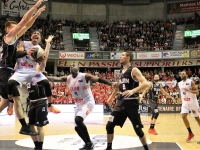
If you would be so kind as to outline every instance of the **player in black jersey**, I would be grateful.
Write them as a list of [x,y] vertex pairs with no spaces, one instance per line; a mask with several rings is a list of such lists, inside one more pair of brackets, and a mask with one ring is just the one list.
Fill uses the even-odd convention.
[[[107,133],[107,149],[105,150],[111,150],[112,148],[112,143],[114,135],[114,128],[117,124],[121,127],[122,127],[127,117],[129,118],[137,135],[139,138],[145,150],[148,150],[148,147],[147,143],[146,138],[143,131],[142,130],[143,126],[141,122],[139,108],[139,91],[145,90],[148,84],[148,82],[147,81],[138,68],[134,67],[131,66],[131,61],[133,61],[133,53],[131,52],[123,52],[121,56],[120,57],[120,63],[123,67],[120,72],[120,78],[118,83],[118,87],[116,88],[115,89],[107,101],[109,103],[107,104],[112,104],[113,99],[116,94],[118,93],[117,103],[115,105],[108,122],[107,123],[106,127]],[[140,82],[141,84],[138,83]]]
[[[3,38],[3,50],[1,51],[0,58],[0,94],[2,97],[0,104],[0,111],[7,107],[9,103],[8,99],[7,90],[7,86],[8,80],[11,76],[14,71],[13,69],[15,65],[16,61],[16,57],[21,57],[21,55],[24,55],[24,52],[20,52],[16,53],[16,51],[17,39],[23,35],[32,25],[36,19],[41,13],[41,12],[45,10],[45,6],[44,6],[39,9],[38,10],[34,16],[32,16],[33,14],[41,4],[44,0],[40,0],[26,13],[18,24],[16,22],[12,21],[7,21],[5,24],[6,35]],[[22,126],[21,130],[20,131],[21,134],[32,135],[37,135],[37,133],[31,131],[29,126],[26,123],[21,105],[21,100],[19,99],[14,99],[15,103],[14,104],[15,109],[15,113],[19,120]],[[17,88],[13,88],[13,96],[19,96],[19,92]],[[30,54],[34,51],[27,51],[27,54]],[[9,115],[9,111],[13,111],[8,109],[8,113]],[[11,103],[14,100],[10,100]]]
[[38,136],[31,136],[32,139],[35,145],[35,146],[34,150],[42,150],[44,138],[44,133],[43,126],[47,125],[49,122],[47,118],[48,111],[47,110],[47,98],[45,93],[45,89],[42,84],[46,84],[42,82],[46,82],[43,80],[39,82],[38,82],[34,85],[31,83],[26,83],[27,88],[29,93],[29,98],[28,96],[29,102],[29,110],[28,112],[29,122],[31,129],[31,130],[36,132],[35,125],[37,128]]
[[170,98],[174,101],[175,101],[174,98],[167,93],[158,82],[159,81],[159,77],[158,75],[154,75],[154,80],[153,82],[149,82],[148,86],[143,92],[141,96],[141,100],[146,94],[147,92],[148,94],[147,98],[152,111],[151,124],[148,132],[152,134],[156,135],[158,134],[154,128],[156,122],[159,115],[158,104],[157,102],[159,97],[161,94],[165,95]]

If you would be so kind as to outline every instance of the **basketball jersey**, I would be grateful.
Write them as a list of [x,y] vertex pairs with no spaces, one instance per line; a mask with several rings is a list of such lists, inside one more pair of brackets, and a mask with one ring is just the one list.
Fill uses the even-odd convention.
[[[122,95],[123,92],[127,90],[131,90],[139,86],[139,82],[134,80],[132,77],[132,71],[133,67],[131,65],[123,74],[121,69],[120,71],[120,75],[119,86],[119,92],[120,90],[119,96],[119,100],[123,100],[125,98]],[[139,93],[136,93],[132,95],[128,98],[126,99],[137,98],[139,97]]]
[[[29,71],[36,72],[35,67],[36,69],[37,62],[33,61],[30,57],[31,56],[27,55],[21,58],[18,58],[17,61],[18,67],[16,69],[17,72],[25,72]],[[31,49],[33,47],[42,48],[38,45],[34,45],[30,42],[32,41],[24,41],[24,47],[25,51]]]
[[15,59],[16,54],[17,40],[11,44],[7,44],[4,39],[3,37],[2,46],[3,50],[0,53],[0,67],[7,67],[14,68],[16,61],[16,57]]
[[93,102],[94,104],[94,98],[92,94],[92,92],[90,86],[86,81],[85,76],[86,73],[78,73],[78,75],[74,78],[73,79],[72,75],[67,76],[67,85],[70,92],[72,96],[75,100],[75,102],[79,101],[83,101],[81,103]]
[[149,93],[149,97],[148,98],[152,100],[156,100],[157,101],[160,94],[160,89],[161,85],[159,83],[157,84],[153,83],[153,87],[150,89]]
[[196,94],[194,94],[190,92],[187,92],[183,89],[186,88],[190,90],[191,89],[191,85],[192,81],[191,79],[187,79],[186,81],[182,81],[178,83],[178,84],[180,91],[182,103],[187,102],[192,102],[197,101],[197,99]]

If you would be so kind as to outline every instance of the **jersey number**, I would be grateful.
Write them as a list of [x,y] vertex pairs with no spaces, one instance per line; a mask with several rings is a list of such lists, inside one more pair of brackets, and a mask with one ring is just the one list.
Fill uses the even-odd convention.
[[122,85],[123,90],[126,90],[125,84]]

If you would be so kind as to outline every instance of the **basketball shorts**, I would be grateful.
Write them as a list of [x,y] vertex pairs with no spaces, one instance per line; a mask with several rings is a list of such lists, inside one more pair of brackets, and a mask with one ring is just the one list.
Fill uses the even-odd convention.
[[[14,70],[6,68],[0,68],[0,95],[3,97],[1,98],[8,99],[7,88],[8,81],[11,76],[14,72]],[[20,94],[17,88],[15,88],[17,87],[13,88],[13,96],[20,96]]]
[[[118,103],[114,106],[119,108],[115,108],[113,109],[118,111],[113,111],[111,114],[111,115],[109,119],[110,122],[114,122],[115,125],[120,125],[118,126],[123,127],[124,123],[128,117],[131,122],[134,128],[139,128],[137,127],[143,128],[143,127],[140,116],[139,106],[137,105],[129,105],[127,104],[119,106]],[[129,104],[131,102],[130,100]]]
[[47,125],[49,122],[47,117],[48,113],[47,108],[46,100],[42,100],[39,102],[30,102],[29,110],[28,112],[29,124],[32,125],[38,126],[41,127]]
[[19,83],[19,87],[22,87],[22,83],[25,82],[31,83],[32,82],[34,84],[42,80],[47,79],[42,73],[39,73],[35,71],[36,72],[32,71],[34,72],[16,72],[11,76],[9,80],[14,80],[18,82]]
[[197,101],[193,101],[195,102],[190,103],[192,102],[183,102],[182,105],[181,110],[181,114],[185,114],[184,113],[188,114],[190,111],[191,113],[194,117],[199,117],[200,113],[199,112],[199,106]]
[[[77,116],[79,116],[83,118],[85,121],[85,119],[93,110],[95,106],[95,104],[93,103],[85,103],[85,104],[77,106],[75,110],[75,114],[74,118]],[[76,124],[75,122],[75,126],[78,126]]]

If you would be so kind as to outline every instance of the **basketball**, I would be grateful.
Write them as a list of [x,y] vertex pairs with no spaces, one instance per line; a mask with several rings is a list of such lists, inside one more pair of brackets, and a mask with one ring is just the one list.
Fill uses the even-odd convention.
[[39,62],[43,59],[41,59],[44,53],[44,50],[41,48],[35,47],[36,50],[31,54],[32,58],[37,62]]

